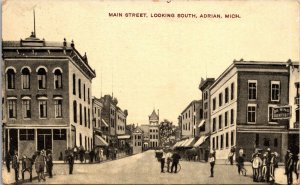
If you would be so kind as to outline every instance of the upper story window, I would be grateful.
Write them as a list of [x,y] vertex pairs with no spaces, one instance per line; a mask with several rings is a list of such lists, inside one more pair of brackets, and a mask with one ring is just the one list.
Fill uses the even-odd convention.
[[228,103],[229,97],[229,91],[228,87],[226,88],[225,89],[225,103]]
[[269,105],[268,108],[268,122],[271,123],[277,123],[277,120],[275,119],[273,119],[273,108],[277,106],[275,105]]
[[46,118],[47,116],[47,101],[45,100],[39,100],[39,112],[40,118]]
[[248,80],[248,100],[256,100],[257,98],[257,81],[255,80]]
[[280,81],[271,81],[271,101],[279,101],[280,99]]
[[6,73],[7,83],[7,89],[15,89],[15,77],[16,73],[14,69],[10,68],[11,69],[8,69]]
[[228,112],[225,112],[224,119],[224,124],[226,128],[228,125]]
[[231,125],[234,124],[234,109],[231,109],[230,112],[230,123]]
[[63,100],[59,99],[54,101],[55,109],[55,118],[62,118],[62,101]]
[[30,89],[30,70],[27,68],[23,68],[21,72],[22,75],[21,76],[22,89]]
[[216,108],[216,98],[214,98],[213,101],[213,107],[212,107],[214,111]]
[[90,90],[89,87],[87,93],[88,91],[88,96],[87,94],[88,98],[88,104],[90,104]]
[[37,73],[38,75],[38,89],[46,89],[46,70],[43,68],[39,68]]
[[83,93],[84,101],[86,101],[86,87],[84,83],[83,85]]
[[79,98],[81,98],[81,79],[78,79],[78,90]]
[[55,89],[61,89],[62,87],[62,74],[61,70],[57,69],[54,71],[54,85]]
[[215,132],[216,130],[216,118],[213,118],[213,126],[212,131]]
[[219,95],[219,107],[221,107],[223,102],[223,97],[221,92]]
[[22,102],[23,118],[31,118],[31,100],[29,99],[23,99]]
[[223,126],[222,123],[222,115],[219,115],[219,130],[221,130]]
[[73,104],[73,119],[74,123],[77,123],[77,103],[74,99]]
[[256,123],[256,104],[248,104],[247,111],[247,122],[250,123]]
[[8,110],[7,108],[8,112],[8,118],[16,118],[17,116],[17,100],[15,99],[9,99],[7,100]]
[[76,76],[77,75],[73,74],[73,95],[76,95]]
[[231,93],[230,97],[231,95],[231,100],[235,99],[234,98],[234,83],[231,83]]

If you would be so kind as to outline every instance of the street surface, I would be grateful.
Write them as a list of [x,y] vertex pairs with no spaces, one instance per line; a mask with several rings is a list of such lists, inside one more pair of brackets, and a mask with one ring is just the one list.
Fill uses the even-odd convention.
[[[238,175],[236,165],[215,165],[215,175],[212,179],[210,176],[210,167],[209,163],[180,161],[181,166],[181,170],[178,174],[170,173],[160,173],[160,164],[155,157],[155,152],[152,150],[143,153],[120,159],[114,161],[110,161],[98,164],[75,164],[72,176],[68,174],[68,165],[64,164],[54,164],[53,174],[54,173],[52,180],[46,176],[46,182],[38,182],[35,171],[33,173],[34,178],[32,184],[77,184],[124,184],[219,184],[263,184],[261,183],[254,183],[252,180],[252,171],[251,166],[246,166],[247,172],[247,176]],[[14,172],[12,169],[11,173],[7,173],[5,168],[3,166],[3,177],[4,183],[13,183]],[[25,179],[29,178],[29,174],[26,174]],[[28,181],[23,184],[29,184]]]

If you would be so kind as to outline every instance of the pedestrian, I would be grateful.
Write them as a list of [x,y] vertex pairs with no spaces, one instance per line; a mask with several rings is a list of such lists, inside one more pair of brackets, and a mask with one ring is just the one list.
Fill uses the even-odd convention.
[[299,178],[300,170],[300,162],[299,157],[300,159],[300,153],[297,155],[298,159],[296,165],[295,172],[296,170],[297,179],[300,180]]
[[100,153],[99,148],[97,149],[95,149],[95,162],[98,162],[99,164],[100,160]]
[[270,180],[270,176],[271,172],[270,168],[272,155],[271,157],[271,149],[269,148],[267,148],[267,155],[266,160],[267,158],[266,163],[266,170],[267,168],[266,173],[266,181],[269,182]]
[[30,175],[30,182],[32,182],[32,167],[33,163],[31,159],[29,159],[25,154],[22,159],[22,180],[24,180],[24,176],[26,171],[28,171]]
[[170,150],[168,150],[168,152],[166,154],[167,170],[167,172],[170,172],[170,164],[172,160],[172,154]]
[[262,180],[265,181],[267,180],[267,153],[265,153],[263,154],[262,163]]
[[162,154],[160,161],[161,165],[161,173],[166,173],[164,172],[164,168],[165,162],[166,154],[164,150],[161,150]]
[[214,177],[214,167],[216,158],[215,155],[216,155],[214,149],[210,154],[209,158],[210,166],[211,166],[210,170],[211,174],[210,177]]
[[[83,148],[81,145],[80,150],[79,150],[80,162],[83,163],[84,159],[85,152]],[[73,152],[70,152],[73,153]],[[74,155],[74,154],[73,155]],[[73,156],[74,157],[74,156]]]
[[233,145],[230,150],[229,157],[230,164],[233,165],[233,159],[235,152],[235,148]]
[[74,160],[77,160],[78,159],[77,155],[78,157],[78,148],[75,144],[74,150],[73,148],[74,156]]
[[95,156],[94,150],[91,150],[89,153],[89,158],[90,156],[89,162],[92,163],[93,163],[93,160]]
[[172,158],[172,160],[171,173],[173,173],[173,169],[174,169],[174,173],[177,173],[177,168],[179,161],[181,157],[178,153],[179,152],[175,151],[174,152],[171,158]]
[[244,160],[243,153],[239,153],[239,157],[237,157],[236,162],[237,160],[238,174],[240,175],[242,171],[242,168],[244,168]]
[[10,173],[10,169],[11,157],[10,152],[7,152],[5,160],[8,173]]
[[253,176],[253,182],[258,182],[259,180],[259,170],[262,164],[262,161],[257,152],[254,156],[253,160],[252,160]]
[[38,177],[38,179],[39,183],[41,179],[44,181],[46,180],[44,175],[45,161],[44,154],[42,152],[38,151],[37,154],[35,161],[35,167]]
[[293,154],[291,153],[289,153],[289,157],[287,163],[287,184],[290,185],[293,183],[293,173],[294,169],[293,171],[294,163]]
[[104,152],[102,148],[101,147],[99,152],[100,158],[100,162],[104,160],[104,156],[103,152]]
[[74,159],[74,155],[72,151],[68,157],[69,170],[69,174],[72,174],[73,173]]
[[50,154],[49,152],[46,158],[46,166],[49,177],[50,178],[52,178],[53,174],[52,175],[53,165],[53,160],[51,152]]
[[19,160],[18,153],[19,152],[15,151],[13,156],[12,163],[12,168],[14,169],[15,173],[15,181],[18,182],[19,178]]
[[290,150],[287,150],[285,157],[285,162],[284,160],[285,168],[285,173],[287,176],[287,170],[288,172],[287,167],[288,165],[287,164],[289,157]]
[[109,158],[110,150],[110,148],[106,148],[106,160],[110,159]]
[[278,153],[276,152],[272,152],[274,153],[271,153],[270,170],[270,177],[271,181],[275,181],[275,169],[278,168]]

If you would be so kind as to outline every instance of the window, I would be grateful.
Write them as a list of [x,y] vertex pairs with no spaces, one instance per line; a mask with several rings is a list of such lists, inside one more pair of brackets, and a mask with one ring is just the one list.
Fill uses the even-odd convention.
[[83,85],[83,92],[84,102],[86,99],[86,87],[84,83]]
[[222,105],[222,99],[223,97],[221,92],[219,95],[219,107],[223,106]]
[[228,125],[228,112],[225,112],[224,119],[224,123],[226,128]]
[[80,103],[79,108],[79,112],[80,110],[79,114],[81,115],[79,115],[80,119],[79,122],[80,120],[80,125],[82,125],[82,105]]
[[81,98],[81,79],[78,79],[78,90],[79,98]]
[[213,144],[212,148],[215,149],[216,149],[215,146],[216,146],[215,143],[215,138],[213,136],[212,140],[212,144]]
[[234,123],[234,109],[231,109],[230,113],[231,115],[230,116],[230,120],[232,126]]
[[90,128],[90,109],[88,109],[88,128]]
[[268,108],[268,122],[271,123],[277,123],[277,120],[276,120],[272,118],[273,112],[273,108],[277,105],[269,105]]
[[190,121],[189,124],[188,129],[190,130],[191,129],[190,126]]
[[216,98],[214,98],[213,101],[213,110],[217,109],[216,108]]
[[231,131],[231,146],[234,146],[234,131]]
[[253,105],[248,105],[247,110],[247,122],[250,123],[255,123],[256,121],[256,105],[251,104]]
[[268,138],[264,138],[264,146],[269,147],[270,145],[270,139]]
[[257,81],[255,80],[249,80],[248,83],[248,100],[256,100],[257,98]]
[[76,95],[76,76],[77,75],[73,74],[73,95]]
[[66,129],[53,129],[53,140],[66,140]]
[[54,101],[55,109],[55,118],[62,118],[62,100],[56,100]]
[[54,85],[55,89],[61,89],[62,87],[62,72],[58,69],[57,68],[54,72]]
[[234,83],[231,83],[231,100],[235,99],[234,98]]
[[279,101],[280,99],[280,82],[278,81],[272,81],[271,84],[271,101]]
[[229,97],[229,91],[228,87],[226,88],[225,89],[225,103],[228,103]]
[[217,131],[216,130],[216,118],[213,118],[213,132]]
[[87,94],[88,98],[88,104],[90,104],[90,89],[88,87],[88,96]]
[[22,100],[23,115],[23,118],[31,118],[31,100]]
[[225,136],[225,147],[228,148],[229,146],[229,136],[228,131]]
[[8,69],[7,72],[6,76],[7,74],[7,89],[15,89],[15,71],[12,69]]
[[216,149],[219,149],[219,136],[216,136]]
[[20,140],[34,140],[34,129],[21,129],[20,128],[19,133]]
[[75,101],[73,101],[73,117],[74,123],[77,123],[77,102]]
[[40,118],[46,118],[47,116],[47,101],[45,100],[40,100],[39,103],[39,112]]
[[274,140],[274,147],[278,147],[278,139],[276,137]]
[[30,89],[30,72],[28,68],[24,68],[21,73],[22,73],[21,79],[22,83],[22,89]]
[[222,115],[219,115],[219,130],[223,129],[222,128]]
[[204,109],[207,109],[208,105],[208,103],[206,101],[204,104]]
[[84,107],[84,124],[86,128],[87,126],[87,114],[86,107]]
[[17,113],[16,100],[8,100],[8,118],[15,118],[17,117]]
[[300,123],[299,122],[299,109],[300,108],[296,109],[295,113],[296,117],[296,122]]
[[46,89],[46,70],[44,68],[40,68],[38,71],[38,89]]
[[224,137],[223,133],[220,137],[220,148],[223,149],[224,145]]

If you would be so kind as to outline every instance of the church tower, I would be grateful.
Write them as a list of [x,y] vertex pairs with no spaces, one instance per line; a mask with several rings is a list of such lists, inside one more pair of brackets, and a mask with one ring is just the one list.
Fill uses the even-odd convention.
[[158,115],[155,111],[154,109],[153,111],[149,117],[149,124],[152,125],[158,125],[159,123],[159,109],[158,111]]

